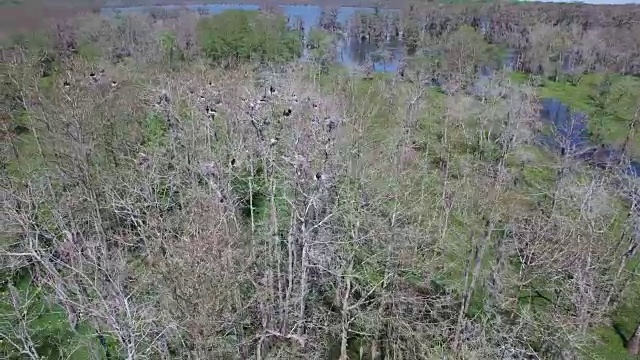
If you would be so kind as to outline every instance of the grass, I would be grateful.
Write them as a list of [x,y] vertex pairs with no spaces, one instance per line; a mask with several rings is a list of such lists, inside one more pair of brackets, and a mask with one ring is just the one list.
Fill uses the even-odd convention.
[[[73,360],[84,360],[94,358],[106,359],[105,349],[101,345],[95,335],[95,331],[85,324],[79,324],[77,329],[71,329],[64,309],[49,300],[47,292],[33,282],[32,277],[28,274],[23,274],[14,285],[21,307],[15,310],[21,313],[26,325],[25,329],[33,341],[37,352],[41,357],[52,359],[63,358]],[[0,354],[9,359],[18,357],[19,351],[12,346],[11,342],[21,343],[24,337],[12,334],[13,327],[6,325],[22,321],[12,313],[14,309],[11,293],[5,283],[0,290],[0,333],[4,335],[0,340]]]
[[625,359],[637,359],[637,357],[629,355],[625,347],[626,343],[631,337],[636,329],[639,320],[638,316],[640,309],[638,302],[640,298],[640,285],[636,282],[627,290],[625,296],[628,301],[614,311],[610,322],[594,330],[594,334],[598,343],[589,349],[594,354],[596,359],[608,360]]
[[8,161],[6,168],[8,175],[18,179],[26,180],[33,176],[41,173],[45,169],[43,160],[38,148],[35,136],[32,134],[24,134],[14,141],[14,145],[17,150],[18,158]]
[[160,113],[150,113],[146,118],[144,124],[145,146],[151,149],[159,147],[165,144],[167,139],[168,131],[169,131],[167,123]]
[[[555,98],[570,106],[572,109],[586,113],[590,118],[588,129],[594,141],[612,146],[616,148],[621,148],[625,141],[630,123],[636,118],[636,112],[640,105],[638,101],[640,94],[640,80],[636,77],[598,73],[582,75],[576,85],[566,81],[559,81],[543,80],[537,90],[540,96],[546,98]],[[632,135],[629,145],[629,152],[633,158],[640,158],[640,137],[635,131]],[[520,82],[525,82],[530,79],[528,75],[514,72],[513,79]]]

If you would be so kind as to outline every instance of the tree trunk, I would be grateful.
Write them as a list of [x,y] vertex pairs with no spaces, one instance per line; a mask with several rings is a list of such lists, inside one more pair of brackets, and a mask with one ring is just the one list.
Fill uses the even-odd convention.
[[627,349],[630,355],[638,355],[640,351],[640,324],[638,324],[634,333],[634,334],[629,340],[627,344]]

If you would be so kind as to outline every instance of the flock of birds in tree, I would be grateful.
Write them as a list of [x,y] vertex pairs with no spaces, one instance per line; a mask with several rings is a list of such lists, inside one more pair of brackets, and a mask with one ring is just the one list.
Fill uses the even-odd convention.
[[[88,77],[91,84],[96,84],[100,83],[102,79],[105,75],[105,69],[101,69],[97,72],[93,71],[88,74]],[[68,89],[72,87],[72,82],[68,80],[64,80],[63,83],[63,88]],[[113,88],[117,88],[119,84],[118,81],[114,79],[110,81],[110,86]]]
[[[289,118],[293,115],[297,104],[304,103],[312,109],[312,123],[317,124],[322,123],[322,127],[330,135],[337,126],[337,122],[328,116],[324,117],[324,122],[321,121],[321,117],[318,111],[321,107],[319,103],[308,97],[299,100],[298,94],[292,93],[288,96],[280,96],[279,92],[274,85],[270,85],[265,88],[263,96],[253,99],[245,97],[240,97],[245,107],[244,111],[257,128],[259,137],[264,138],[262,131],[273,121],[280,121],[269,115],[261,121],[259,125],[255,122],[259,110],[267,107],[271,102],[276,108],[284,104],[284,108],[280,110],[282,118]],[[225,110],[225,106],[231,105],[223,103],[221,91],[214,90],[216,86],[212,81],[208,82],[209,88],[204,87],[198,92],[191,87],[188,91],[190,95],[196,96],[197,108],[211,121],[217,120],[220,110]],[[169,92],[162,90],[150,104],[156,112],[165,114],[167,123],[170,130],[174,127],[174,120],[170,110],[174,102]],[[115,91],[119,86],[119,82],[108,77],[104,69],[87,73],[85,77],[89,80],[85,84],[91,86],[101,85],[106,87],[106,83],[110,85],[111,91]],[[273,135],[263,140],[268,147],[273,147],[279,143],[281,139],[278,131],[271,131]],[[63,80],[62,87],[66,90],[78,86],[79,82],[75,80]],[[144,167],[152,161],[148,155],[141,153],[137,164]],[[314,174],[313,178],[318,181],[325,179],[326,175],[319,171]],[[233,157],[228,164],[233,168],[238,166],[238,161]],[[214,138],[218,140],[217,135],[214,130]],[[325,159],[329,156],[327,152]]]
[[[255,100],[245,97],[241,98],[246,107],[245,112],[251,119],[259,137],[263,139],[263,128],[271,123],[271,119],[264,119],[259,125],[254,119],[257,111],[264,107],[275,99],[279,99],[278,104],[287,103],[281,113],[283,118],[290,118],[294,113],[295,104],[303,103],[309,104],[312,110],[312,123],[322,123],[322,126],[330,135],[339,123],[327,115],[324,119],[324,123],[320,120],[318,111],[320,104],[309,97],[300,100],[297,94],[292,93],[288,96],[279,96],[279,92],[274,85],[269,85],[262,96]],[[197,100],[200,109],[206,117],[212,121],[216,120],[219,114],[219,108],[224,105],[219,91],[214,90],[215,84],[209,80],[209,90],[205,89],[200,90]],[[172,121],[168,110],[173,101],[167,91],[162,90],[152,105],[158,111],[166,110],[168,128],[172,128]],[[102,80],[106,77],[105,69],[87,74],[90,84],[103,84],[108,82]],[[279,143],[281,139],[277,132],[271,137],[264,142],[271,148]],[[415,143],[407,147],[408,155],[402,157],[416,157],[409,155],[419,151]],[[142,165],[150,161],[149,156],[141,153],[139,164]],[[118,80],[108,80],[113,91],[119,87]],[[325,178],[321,171],[312,176],[318,181]],[[62,85],[67,89],[73,86],[71,81],[65,80]],[[232,167],[237,167],[237,161],[234,157],[228,164]],[[196,92],[192,87],[188,92],[194,96]],[[329,153],[325,153],[325,160],[329,158]],[[217,134],[214,130],[214,138],[218,140]]]

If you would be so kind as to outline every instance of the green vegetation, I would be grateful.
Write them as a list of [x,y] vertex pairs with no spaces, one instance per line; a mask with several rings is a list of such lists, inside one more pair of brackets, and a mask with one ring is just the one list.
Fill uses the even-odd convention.
[[17,281],[13,284],[3,283],[0,292],[0,355],[8,359],[18,359],[25,355],[22,351],[23,344],[31,343],[35,346],[31,350],[41,358],[50,359],[77,359],[106,358],[106,349],[110,348],[104,336],[105,347],[103,347],[91,328],[84,324],[76,324],[74,329],[69,322],[68,313],[61,307],[55,304],[49,297],[42,287],[35,284],[30,273],[12,277]]
[[147,117],[145,123],[144,131],[145,137],[145,146],[151,149],[156,148],[162,145],[166,144],[168,130],[168,126],[165,119],[161,115],[157,113],[150,113]]
[[[555,81],[543,79],[538,81],[538,92],[541,97],[554,98],[558,99],[575,110],[585,112],[590,119],[588,128],[595,142],[608,144],[621,149],[627,140],[627,136],[630,136],[627,146],[627,151],[635,158],[640,158],[640,137],[635,129],[629,130],[631,125],[638,122],[638,109],[640,109],[640,79],[635,77],[601,73],[582,75],[574,81],[563,80]],[[514,79],[518,81],[528,81],[529,75],[515,73]]]
[[214,62],[227,61],[261,61],[267,63],[277,61],[289,61],[301,55],[301,44],[298,32],[287,29],[286,20],[279,16],[262,14],[256,11],[248,11],[232,10],[222,14],[203,19],[198,24],[198,32],[199,42],[205,56]]
[[1,0],[0,2],[0,6],[15,6],[20,5],[22,4],[22,0]]
[[[476,80],[477,66],[498,62],[504,47],[489,44],[471,27],[461,27],[436,38],[415,38],[411,45],[429,50],[407,58],[405,74],[362,74],[331,62],[335,33],[311,30],[309,62],[297,62],[301,50],[299,33],[288,29],[282,17],[258,12],[232,11],[194,21],[191,29],[176,27],[188,21],[136,16],[116,19],[87,18],[74,25],[96,39],[88,51],[64,52],[58,46],[23,44],[26,56],[5,67],[9,81],[2,84],[3,135],[7,140],[0,153],[3,166],[0,252],[5,280],[0,287],[0,352],[7,357],[90,359],[148,358],[409,359],[420,358],[485,359],[513,357],[622,359],[627,353],[611,325],[619,326],[627,340],[635,329],[639,285],[634,273],[638,260],[627,252],[635,226],[626,192],[633,184],[612,169],[604,171],[565,159],[536,145],[539,128],[537,96],[552,96],[600,117],[597,134],[607,143],[620,138],[624,124],[635,119],[635,79],[589,74],[564,83],[539,79],[536,88],[527,85],[528,76],[499,74],[487,84],[487,96],[475,96],[462,90]],[[423,86],[433,74],[438,74],[443,89]]]

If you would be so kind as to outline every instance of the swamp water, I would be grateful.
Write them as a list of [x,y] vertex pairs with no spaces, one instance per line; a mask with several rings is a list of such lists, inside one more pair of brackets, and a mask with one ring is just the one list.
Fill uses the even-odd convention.
[[[545,146],[600,167],[618,164],[624,155],[619,151],[593,142],[587,130],[588,118],[584,113],[570,110],[568,106],[555,98],[546,98],[541,101],[541,118],[553,129],[552,133],[540,136],[541,143]],[[401,40],[391,38],[387,40],[382,47],[349,35],[345,30],[337,43],[337,52],[336,61],[348,67],[372,67],[375,72],[397,72],[403,53]],[[312,28],[318,26],[324,10],[319,6],[309,5],[284,5],[279,7],[291,26],[301,23],[307,36]],[[167,10],[177,10],[185,8],[194,11],[211,14],[219,14],[229,10],[259,10],[261,6],[253,4],[204,4],[202,5],[169,5],[160,7]],[[346,30],[355,14],[362,12],[374,13],[374,8],[354,7],[338,7],[336,20]],[[145,12],[153,7],[125,7],[123,8],[103,8],[101,14],[108,15],[131,12]],[[635,176],[640,176],[640,161],[631,161],[623,168],[624,173]],[[507,51],[503,63],[505,68],[513,70],[518,55],[513,51]],[[492,70],[484,68],[480,71],[481,79],[491,77]],[[488,24],[483,24],[483,31],[488,26]],[[385,12],[395,10],[379,10]]]

